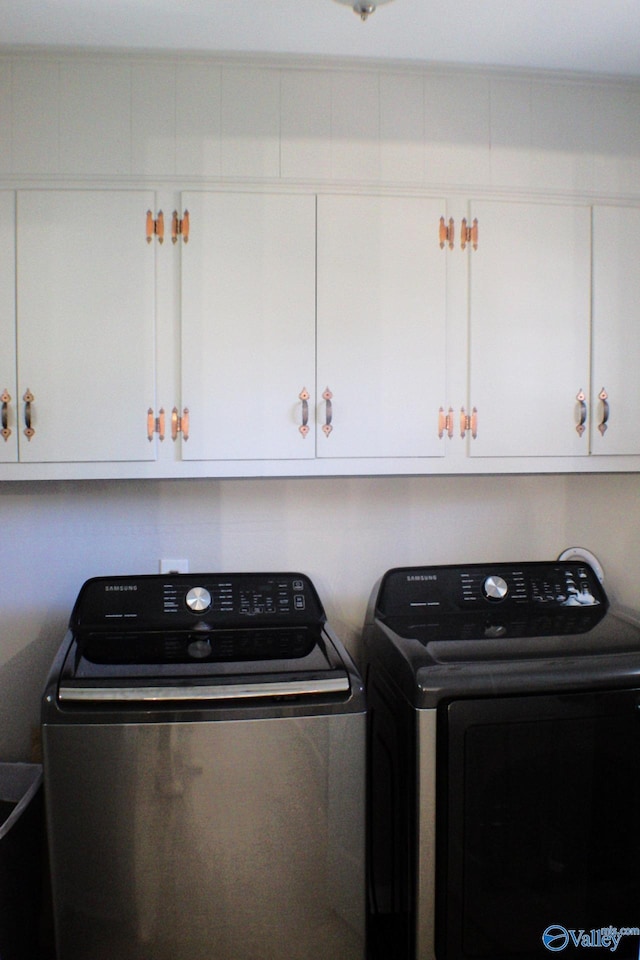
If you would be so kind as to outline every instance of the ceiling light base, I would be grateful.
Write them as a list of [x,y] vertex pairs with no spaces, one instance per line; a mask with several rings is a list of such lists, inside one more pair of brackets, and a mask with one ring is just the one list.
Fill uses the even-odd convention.
[[360,17],[364,23],[368,18],[378,7],[390,2],[392,0],[354,0],[336,0],[336,2],[346,5],[351,6],[354,12]]

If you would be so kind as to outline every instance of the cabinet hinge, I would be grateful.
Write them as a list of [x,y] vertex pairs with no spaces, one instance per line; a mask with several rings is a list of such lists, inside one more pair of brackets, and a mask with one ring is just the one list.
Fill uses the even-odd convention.
[[182,415],[180,416],[177,408],[175,406],[172,411],[171,421],[172,425],[171,431],[172,439],[174,442],[180,432],[186,442],[189,438],[189,412],[188,408],[184,408]]
[[185,244],[189,239],[190,222],[188,209],[184,211],[182,219],[179,219],[178,212],[174,210],[172,217],[172,243],[175,244],[180,236]]
[[155,235],[161,245],[164,239],[164,221],[163,212],[159,211],[156,219],[153,218],[152,210],[148,210],[146,216],[146,240],[149,245]]
[[445,221],[445,217],[441,216],[439,224],[439,245],[442,250],[447,243],[451,251],[454,247],[455,230],[453,218],[449,218],[448,225]]
[[445,413],[444,407],[439,407],[438,426],[438,435],[441,440],[446,432],[450,440],[453,436],[454,430],[454,412],[452,407]]
[[165,412],[163,408],[160,408],[158,417],[155,419],[153,409],[149,407],[147,415],[147,432],[148,440],[152,441],[154,433],[157,433],[160,441],[163,441],[165,436]]
[[464,250],[469,242],[476,251],[478,247],[478,221],[475,217],[471,226],[468,226],[466,218],[463,218],[461,225],[461,248]]
[[476,439],[477,435],[477,429],[478,415],[477,408],[473,407],[470,414],[466,413],[465,408],[461,407],[460,424],[460,429],[461,437],[465,438],[467,432],[470,432],[472,439]]

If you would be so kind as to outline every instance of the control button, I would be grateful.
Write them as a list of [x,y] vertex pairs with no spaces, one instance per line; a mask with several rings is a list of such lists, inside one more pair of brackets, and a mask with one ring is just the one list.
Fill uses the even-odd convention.
[[185,598],[186,603],[190,610],[196,613],[206,611],[211,605],[211,596],[208,590],[203,587],[194,587],[188,591]]
[[296,610],[305,610],[305,597],[299,594],[294,596],[294,606]]
[[589,590],[586,583],[578,595],[579,602],[583,605],[595,605],[596,603],[595,599]]
[[485,628],[484,635],[487,639],[496,638],[501,638],[507,635],[507,628],[502,625],[490,625]]
[[488,576],[483,583],[483,592],[486,598],[492,601],[501,601],[507,596],[508,590],[508,586],[505,580],[499,576]]
[[187,648],[188,653],[192,658],[199,659],[207,657],[211,654],[211,645],[207,639],[196,639],[189,644]]

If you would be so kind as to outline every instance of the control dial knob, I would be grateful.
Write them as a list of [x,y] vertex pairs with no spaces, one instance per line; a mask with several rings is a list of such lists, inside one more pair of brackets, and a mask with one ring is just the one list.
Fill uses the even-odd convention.
[[206,611],[211,605],[211,596],[208,590],[203,587],[195,587],[190,589],[186,595],[186,603],[190,610],[197,613]]
[[483,592],[486,598],[491,601],[501,601],[508,595],[508,586],[505,580],[501,576],[493,575],[486,578],[483,584]]

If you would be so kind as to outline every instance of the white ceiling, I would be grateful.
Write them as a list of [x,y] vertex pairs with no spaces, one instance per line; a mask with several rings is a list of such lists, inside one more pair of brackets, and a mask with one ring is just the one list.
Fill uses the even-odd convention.
[[251,53],[377,58],[561,70],[640,76],[640,0],[397,0],[378,9],[365,23],[335,0],[0,0],[0,42],[1,46],[63,47]]

